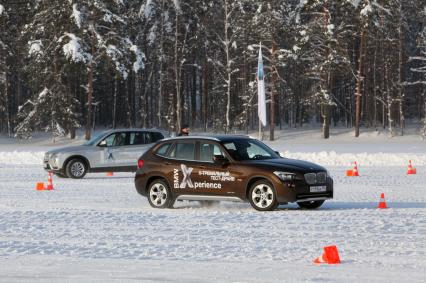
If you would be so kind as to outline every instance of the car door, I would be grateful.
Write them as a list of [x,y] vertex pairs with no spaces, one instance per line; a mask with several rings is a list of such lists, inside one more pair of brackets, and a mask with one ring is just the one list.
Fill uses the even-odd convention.
[[140,156],[148,149],[152,146],[153,142],[151,137],[150,132],[144,131],[132,131],[127,133],[126,145],[120,150],[119,157],[121,159],[123,166],[132,167],[137,167],[137,161]]
[[122,150],[126,146],[127,132],[117,132],[113,133],[100,142],[103,148],[103,153],[102,151],[101,155],[100,167],[114,167],[126,165],[123,160]]
[[227,158],[225,154],[218,143],[211,141],[201,141],[197,143],[198,155],[198,161],[194,168],[195,173],[193,179],[197,193],[205,195],[211,195],[234,196],[236,192],[234,192],[236,180],[235,172],[233,172],[231,163],[226,164],[214,162],[217,157],[222,159]]
[[198,162],[195,160],[196,154],[196,142],[191,140],[181,140],[175,142],[168,154],[167,159],[164,164],[173,175],[171,179],[173,182],[171,185],[173,193],[176,195],[189,194],[194,194],[196,190],[193,180],[194,176],[199,172],[194,171]]

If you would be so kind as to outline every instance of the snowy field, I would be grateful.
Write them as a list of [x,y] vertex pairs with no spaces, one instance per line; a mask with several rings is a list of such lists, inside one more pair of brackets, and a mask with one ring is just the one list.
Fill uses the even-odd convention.
[[[335,198],[314,211],[299,210],[296,205],[280,206],[277,211],[262,213],[243,203],[222,203],[213,207],[201,207],[196,203],[180,202],[175,209],[161,210],[151,208],[146,200],[135,192],[132,173],[118,173],[111,177],[100,174],[89,174],[84,180],[54,179],[55,191],[34,191],[35,182],[48,181],[41,165],[41,157],[44,151],[59,145],[42,138],[18,144],[5,138],[0,138],[0,282],[103,282],[107,281],[124,282],[130,281],[147,282],[425,282],[426,274],[426,164],[426,142],[413,135],[391,139],[373,132],[362,136],[357,144],[352,143],[351,133],[341,133],[324,143],[316,132],[305,131],[289,133],[270,145],[291,157],[297,157],[326,165],[335,180]],[[316,265],[311,262],[322,253],[322,246],[337,245],[342,261],[340,265]],[[360,165],[360,177],[345,177],[344,172],[355,159]],[[408,158],[413,159],[418,174],[409,176],[405,175]],[[375,208],[383,191],[390,209],[380,210]]]

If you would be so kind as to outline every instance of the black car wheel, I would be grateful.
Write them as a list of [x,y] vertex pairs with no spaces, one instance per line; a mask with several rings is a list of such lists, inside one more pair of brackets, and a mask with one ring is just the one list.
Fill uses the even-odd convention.
[[173,207],[174,201],[170,190],[169,187],[165,181],[161,179],[157,179],[152,182],[149,187],[147,196],[150,205],[155,208],[169,208]]
[[249,201],[253,208],[260,211],[270,211],[275,209],[278,205],[276,194],[275,190],[270,182],[266,180],[259,180],[254,183],[251,187],[249,193]]
[[66,173],[68,177],[75,179],[80,179],[84,177],[87,172],[87,166],[85,162],[82,160],[77,158],[69,161],[66,166]]
[[303,209],[315,209],[320,207],[324,202],[324,200],[319,200],[317,201],[313,201],[297,202],[298,206]]
[[64,174],[60,173],[54,173],[55,176],[62,178],[68,178],[68,176]]

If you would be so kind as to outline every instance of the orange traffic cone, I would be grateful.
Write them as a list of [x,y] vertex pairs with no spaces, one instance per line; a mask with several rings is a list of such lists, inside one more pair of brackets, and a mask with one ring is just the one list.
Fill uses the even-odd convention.
[[52,177],[52,173],[50,171],[48,174],[48,184],[46,190],[51,190],[55,189],[53,187]]
[[113,176],[113,172],[107,172],[106,175],[109,176]]
[[46,190],[45,189],[44,184],[43,182],[39,182],[37,183],[36,184],[36,188],[34,188],[38,191]]
[[317,264],[324,263],[326,263],[326,259],[324,257],[324,252],[322,256],[321,254],[321,256],[316,258],[313,262]]
[[352,176],[359,176],[357,164],[356,160],[354,163],[354,167]]
[[346,176],[353,176],[353,170],[351,169],[347,170],[346,171]]
[[341,263],[338,251],[336,246],[326,246],[328,247],[324,247],[324,251],[322,255],[314,260],[313,262],[317,264],[324,263],[333,264],[337,264]]
[[377,208],[382,209],[386,209],[387,207],[384,195],[384,193],[381,193],[380,201]]
[[407,172],[408,175],[415,174],[416,174],[416,169],[414,168],[413,167],[410,159],[409,162]]

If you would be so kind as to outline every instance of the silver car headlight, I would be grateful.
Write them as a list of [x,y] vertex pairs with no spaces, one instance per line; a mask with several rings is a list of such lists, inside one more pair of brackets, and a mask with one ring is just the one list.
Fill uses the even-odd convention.
[[295,179],[296,175],[295,173],[279,171],[275,171],[274,173],[277,177],[283,181],[291,181]]
[[44,156],[44,160],[47,161],[48,161],[50,157],[50,153],[48,152],[46,152]]
[[59,162],[59,158],[57,154],[52,154],[50,157],[50,158],[56,166],[57,165],[58,165]]

